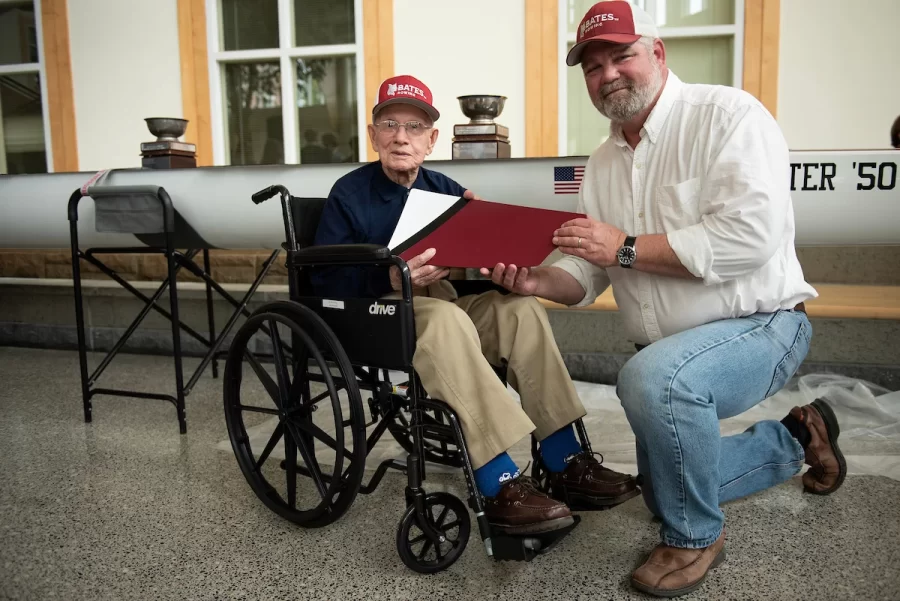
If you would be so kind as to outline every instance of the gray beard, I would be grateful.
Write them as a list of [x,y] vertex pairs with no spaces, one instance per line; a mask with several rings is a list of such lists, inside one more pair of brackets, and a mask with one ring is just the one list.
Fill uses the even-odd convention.
[[[661,74],[658,62],[654,61],[652,78],[646,85],[637,85],[631,82],[616,81],[601,88],[601,96],[593,103],[599,112],[614,122],[627,122],[647,108],[656,96],[662,84]],[[619,89],[626,89],[625,94],[618,94],[612,98],[604,96],[610,92]]]

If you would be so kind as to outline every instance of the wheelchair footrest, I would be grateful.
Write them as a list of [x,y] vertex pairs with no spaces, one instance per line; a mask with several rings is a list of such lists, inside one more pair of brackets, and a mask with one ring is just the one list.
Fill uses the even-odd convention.
[[535,557],[551,550],[580,523],[580,516],[575,515],[573,523],[563,528],[548,532],[518,536],[513,536],[502,534],[491,536],[492,557],[497,561],[531,561]]

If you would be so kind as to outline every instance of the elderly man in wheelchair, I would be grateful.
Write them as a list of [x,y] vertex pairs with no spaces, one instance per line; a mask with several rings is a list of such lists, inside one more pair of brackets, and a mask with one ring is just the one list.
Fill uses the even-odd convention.
[[[286,518],[306,526],[322,526],[335,520],[348,508],[357,492],[373,491],[388,467],[407,472],[407,510],[398,529],[397,546],[404,563],[420,572],[434,572],[450,566],[464,549],[469,531],[468,511],[452,494],[423,492],[424,461],[463,467],[472,508],[488,553],[498,559],[529,559],[551,547],[578,523],[572,511],[610,508],[640,494],[634,478],[605,468],[593,453],[580,419],[586,414],[557,347],[543,307],[533,298],[509,294],[487,281],[448,281],[448,269],[440,267],[440,249],[431,249],[405,263],[386,248],[411,188],[472,198],[472,194],[447,177],[421,166],[439,136],[433,124],[439,117],[428,88],[417,79],[403,75],[383,81],[368,130],[379,159],[338,179],[327,200],[294,198],[281,185],[254,194],[255,203],[282,193],[292,301],[262,306],[240,330],[232,346],[226,371],[226,409],[232,444],[246,478],[264,503]],[[246,359],[276,403],[279,425],[261,453],[250,450],[241,397],[241,367]],[[408,462],[384,461],[367,486],[360,486],[366,456],[386,429],[409,451]],[[280,494],[261,466],[283,436],[287,495]],[[261,330],[269,335],[277,378],[270,378],[249,339]],[[506,451],[530,435],[534,467],[529,478]],[[311,477],[319,493],[313,509],[298,510],[297,473]],[[330,406],[332,432],[313,421],[313,410]],[[370,391],[371,421],[364,420],[359,388]],[[316,445],[335,451],[331,469],[317,457]],[[390,382],[388,369],[406,373],[406,382]],[[507,392],[507,382],[519,393],[521,405]],[[324,385],[324,392],[313,395],[311,382]],[[376,425],[366,441],[365,428]]]

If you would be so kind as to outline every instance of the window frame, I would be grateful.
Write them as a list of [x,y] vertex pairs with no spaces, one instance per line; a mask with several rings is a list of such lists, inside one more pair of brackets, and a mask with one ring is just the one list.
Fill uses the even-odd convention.
[[[52,149],[52,137],[50,129],[50,119],[48,89],[47,85],[45,48],[43,41],[43,32],[41,0],[31,0],[35,15],[36,41],[38,49],[38,61],[30,63],[19,63],[8,65],[0,65],[0,76],[38,73],[40,82],[41,104],[47,173],[53,173],[54,169]],[[6,146],[2,122],[2,107],[0,107],[0,157],[0,173],[8,174],[8,166],[6,160]],[[22,0],[0,0],[0,6],[16,4],[20,4]]]
[[[297,125],[296,88],[293,60],[299,58],[315,58],[353,56],[356,62],[357,131],[364,131],[367,121],[366,115],[363,24],[363,0],[354,0],[354,31],[355,43],[299,47],[293,45],[293,0],[277,0],[279,31],[279,47],[271,49],[237,50],[226,51],[221,49],[220,37],[221,27],[221,0],[205,0],[206,6],[208,56],[213,162],[215,166],[227,166],[225,127],[227,118],[223,84],[225,64],[232,63],[270,61],[278,61],[281,74],[281,103],[283,122],[284,164],[299,164],[300,136]],[[366,148],[366,136],[359,135],[358,156],[364,157]]]
[[[685,38],[734,37],[733,72],[732,86],[743,89],[744,37],[745,0],[733,0],[735,7],[735,23],[727,25],[716,25],[689,27],[660,27],[659,31],[660,39]],[[568,0],[558,0],[559,17],[558,21],[559,59],[560,68],[558,75],[558,156],[567,156],[568,140],[568,96],[567,92],[568,82],[568,70],[576,67],[566,67],[565,60],[569,45],[576,41],[576,34],[568,32]],[[645,0],[648,14],[656,15],[657,0]]]

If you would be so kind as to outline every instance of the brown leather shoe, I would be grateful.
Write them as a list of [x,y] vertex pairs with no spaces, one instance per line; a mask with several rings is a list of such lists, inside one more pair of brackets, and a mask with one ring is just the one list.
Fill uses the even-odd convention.
[[566,527],[575,522],[570,511],[565,504],[551,498],[538,490],[536,481],[528,477],[521,476],[504,484],[496,496],[485,498],[485,513],[491,526],[508,534],[532,534],[552,531]]
[[715,568],[725,560],[725,530],[711,546],[700,549],[691,549],[671,547],[663,544],[658,545],[651,553],[643,565],[633,572],[631,582],[636,589],[659,597],[675,597],[689,593],[699,588],[705,579],[709,570]]
[[810,435],[810,442],[804,447],[805,455],[805,463],[812,467],[801,478],[806,491],[814,494],[827,495],[837,490],[842,484],[846,475],[846,463],[837,443],[840,431],[836,416],[830,406],[821,399],[816,399],[812,404],[793,408],[790,414],[806,427]]
[[565,471],[557,473],[549,473],[550,496],[569,505],[580,509],[601,508],[610,508],[639,495],[640,491],[633,476],[616,472],[602,466],[596,458],[593,453],[582,452],[570,459]]

